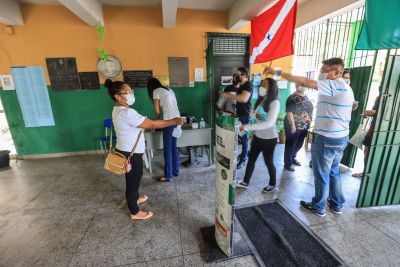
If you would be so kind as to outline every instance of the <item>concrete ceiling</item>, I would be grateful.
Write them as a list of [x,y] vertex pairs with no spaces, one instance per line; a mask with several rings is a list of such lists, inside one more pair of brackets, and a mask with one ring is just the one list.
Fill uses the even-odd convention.
[[[63,5],[89,25],[93,26],[99,23],[104,26],[103,11],[101,6],[116,6],[153,7],[161,8],[163,12],[163,28],[171,28],[175,27],[176,20],[178,9],[207,10],[227,11],[229,15],[228,26],[227,28],[231,30],[239,30],[255,17],[266,10],[273,6],[279,0],[1,0],[0,5],[0,22],[9,25],[23,25],[23,20],[19,5],[24,4],[49,5]],[[317,5],[321,5],[324,0],[298,0],[299,7],[312,2],[318,2]]]
[[[178,8],[200,10],[213,10],[228,11],[233,5],[236,0],[180,0],[178,3]],[[130,6],[158,7],[162,6],[161,4],[162,0],[99,0],[103,5]],[[18,0],[18,2],[26,4],[51,5],[57,5],[60,3],[56,0]],[[299,0],[299,6],[311,0]]]

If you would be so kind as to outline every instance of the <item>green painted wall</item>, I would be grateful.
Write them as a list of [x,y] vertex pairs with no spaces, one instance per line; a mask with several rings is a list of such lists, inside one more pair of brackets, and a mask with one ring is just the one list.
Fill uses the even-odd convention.
[[[100,149],[99,138],[104,135],[104,128],[103,123],[105,118],[110,118],[113,106],[113,102],[108,95],[106,89],[102,87],[98,90],[55,91],[48,87],[55,122],[55,126],[49,127],[42,127],[26,128],[23,119],[19,103],[17,98],[16,91],[5,91],[0,88],[0,95],[17,152],[19,156],[84,151]],[[207,83],[202,81],[201,83],[195,83],[195,87],[174,88],[178,103],[181,113],[188,113],[193,115],[197,118],[204,117],[207,123],[209,122],[209,117],[207,117],[207,108],[209,105]],[[135,91],[136,102],[133,107],[141,114],[154,119],[153,105],[147,95],[146,89],[138,87]]]

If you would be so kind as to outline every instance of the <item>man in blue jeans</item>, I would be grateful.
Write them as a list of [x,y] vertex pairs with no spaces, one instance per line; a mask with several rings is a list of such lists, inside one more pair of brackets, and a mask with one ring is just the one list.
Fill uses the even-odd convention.
[[[311,202],[301,201],[300,206],[304,209],[317,215],[322,217],[326,215],[325,208],[327,203],[331,211],[336,214],[341,214],[343,206],[345,201],[342,190],[342,182],[340,172],[340,162],[343,155],[343,152],[347,145],[349,132],[349,124],[353,107],[354,99],[354,95],[350,86],[342,79],[342,75],[344,68],[344,63],[342,59],[338,58],[332,58],[323,61],[319,76],[317,81],[306,78],[285,73],[280,74],[282,77],[301,86],[313,89],[318,90],[318,95],[317,110],[314,129],[315,137],[311,150],[312,156],[312,164],[314,176],[315,195]],[[265,69],[264,74],[274,74],[274,69]]]

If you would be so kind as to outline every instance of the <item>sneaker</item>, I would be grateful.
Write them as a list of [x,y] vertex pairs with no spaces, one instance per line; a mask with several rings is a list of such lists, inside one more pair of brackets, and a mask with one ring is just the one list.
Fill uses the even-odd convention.
[[237,169],[240,169],[244,167],[246,163],[246,161],[242,160],[240,160],[237,165]]
[[311,213],[313,213],[317,215],[317,216],[324,217],[326,214],[325,210],[321,211],[318,211],[311,202],[300,201],[300,206],[305,210]]
[[267,187],[263,188],[262,193],[266,193],[273,192],[277,190],[277,187],[276,186],[268,185]]
[[291,166],[284,166],[284,169],[288,171],[294,172],[296,170]]
[[293,164],[297,166],[301,166],[301,164],[298,160],[294,159],[296,160],[293,160]]
[[330,209],[331,212],[338,215],[342,214],[342,208],[337,207],[333,207],[330,203],[331,202],[327,201],[327,204]]
[[238,187],[245,188],[247,189],[249,185],[249,184],[243,181],[239,181],[241,182],[236,182],[236,186]]

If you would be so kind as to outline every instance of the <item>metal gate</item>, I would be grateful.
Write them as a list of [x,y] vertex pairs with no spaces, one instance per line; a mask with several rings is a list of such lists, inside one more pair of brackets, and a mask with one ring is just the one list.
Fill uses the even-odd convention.
[[400,108],[400,50],[395,51],[392,49],[391,54],[387,59],[385,68],[384,79],[380,91],[380,100],[376,124],[366,166],[364,170],[364,176],[361,183],[359,196],[357,202],[357,207],[362,207],[397,204],[400,204]]
[[[326,20],[316,25],[302,29],[296,31],[295,50],[294,63],[293,65],[295,74],[306,76],[312,79],[316,79],[323,60],[328,58],[337,57],[344,59],[346,68],[350,70],[351,76],[351,85],[356,99],[359,103],[358,109],[352,113],[352,119],[350,125],[350,137],[354,134],[361,120],[360,114],[366,107],[368,100],[369,90],[373,74],[373,71],[376,60],[377,52],[373,50],[354,50],[361,27],[364,14],[364,6],[361,6],[338,16]],[[350,144],[346,149],[341,163],[349,167],[353,167],[357,152],[357,148]],[[315,104],[317,100],[317,92],[311,92],[307,94]]]

